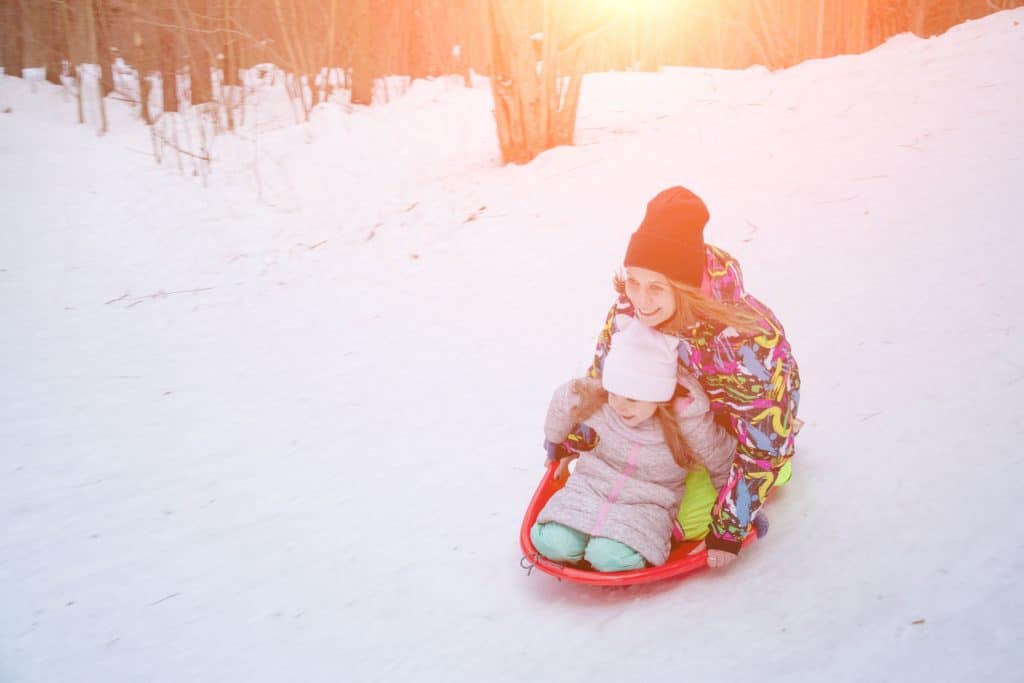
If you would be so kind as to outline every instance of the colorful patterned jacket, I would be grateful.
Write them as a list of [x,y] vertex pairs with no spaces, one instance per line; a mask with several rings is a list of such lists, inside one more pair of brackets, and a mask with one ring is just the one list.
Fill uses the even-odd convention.
[[[739,263],[720,248],[707,245],[707,276],[703,290],[715,299],[747,306],[758,315],[764,333],[757,335],[742,335],[732,328],[701,322],[680,335],[679,362],[696,377],[708,395],[716,421],[737,439],[737,451],[727,483],[720,489],[707,539],[708,547],[736,552],[765,501],[779,470],[793,453],[800,382],[798,368],[782,327],[768,307],[744,291]],[[615,330],[615,315],[634,315],[631,302],[623,295],[612,307],[599,337],[594,361],[588,373],[592,377],[600,377],[612,334]]]

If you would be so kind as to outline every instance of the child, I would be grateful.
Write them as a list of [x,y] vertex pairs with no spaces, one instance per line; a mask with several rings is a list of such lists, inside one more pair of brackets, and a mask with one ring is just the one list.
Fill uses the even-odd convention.
[[547,502],[531,531],[531,539],[539,554],[555,561],[573,563],[585,560],[597,571],[612,572],[663,564],[669,555],[674,520],[680,507],[688,471],[703,463],[717,488],[725,483],[735,449],[735,440],[721,438],[702,402],[704,395],[677,400],[681,415],[669,405],[677,386],[677,340],[626,316],[617,321],[617,331],[604,362],[602,379],[580,378],[559,387],[554,393],[544,427],[548,443],[563,443],[571,433],[577,437],[572,446],[583,451],[567,484]]

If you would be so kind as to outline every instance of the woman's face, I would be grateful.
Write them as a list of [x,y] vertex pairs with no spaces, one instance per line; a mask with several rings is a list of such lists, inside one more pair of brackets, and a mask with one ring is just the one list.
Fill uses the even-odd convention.
[[639,319],[645,324],[651,327],[655,327],[670,319],[676,313],[676,302],[674,293],[671,285],[665,276],[658,272],[634,266],[626,268],[625,291]]
[[650,418],[654,413],[658,404],[653,402],[635,400],[616,394],[609,392],[608,397],[608,401],[613,410],[617,413],[624,423],[631,427],[635,427]]

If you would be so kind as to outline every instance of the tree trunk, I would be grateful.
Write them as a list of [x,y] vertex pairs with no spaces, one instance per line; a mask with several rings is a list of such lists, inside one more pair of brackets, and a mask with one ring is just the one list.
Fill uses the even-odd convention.
[[355,0],[353,9],[352,62],[352,78],[351,103],[356,104],[371,105],[372,101],[373,81],[373,60],[371,52],[371,39],[370,32],[372,28],[369,9],[369,0]]
[[911,12],[910,30],[919,37],[928,37],[926,32],[927,12],[927,0],[911,0],[912,5]]
[[23,52],[24,67],[43,67],[47,65],[48,59],[48,54],[51,49],[50,42],[54,41],[55,37],[54,33],[49,30],[50,7],[48,3],[33,2],[29,0],[11,0],[20,4],[23,24],[22,30],[24,43]]
[[94,0],[82,0],[76,11],[76,17],[79,21],[80,31],[82,41],[81,58],[83,62],[96,65],[100,63],[96,22],[96,11]]
[[85,123],[84,111],[82,103],[81,72],[79,55],[81,50],[77,27],[77,23],[70,7],[66,5],[59,5],[58,10],[61,27],[68,48],[67,59],[69,66],[69,75],[73,77],[77,84],[76,94],[78,121],[81,124]]
[[238,39],[232,32],[234,28],[233,0],[224,0],[223,5],[223,46],[222,83],[226,86],[240,86],[239,73],[240,65]]
[[338,20],[337,11],[337,0],[330,0],[328,12],[328,29],[326,43],[324,52],[326,72],[325,81],[325,100],[329,100],[333,89],[332,82],[332,69],[338,65],[334,58],[336,51],[335,47],[336,41],[336,28]]
[[754,43],[760,57],[760,63],[768,69],[774,69],[785,64],[783,50],[780,45],[784,39],[776,29],[774,18],[776,14],[769,11],[765,12],[760,0],[749,0],[753,8],[753,12],[748,15],[748,19]]
[[409,48],[409,76],[413,79],[419,79],[431,75],[431,63],[429,41],[434,38],[426,33],[426,23],[424,19],[424,10],[420,2],[413,2],[410,6],[410,15],[408,19],[410,30],[409,37],[410,41]]
[[867,51],[871,47],[868,36],[869,10],[870,0],[851,0],[852,8],[852,15],[850,24],[852,48],[855,53],[861,53]]
[[318,54],[314,49],[315,45],[321,42],[312,35],[312,28],[306,12],[307,3],[303,2],[293,3],[293,24],[295,28],[296,43],[301,63],[300,72],[306,75],[310,94],[309,104],[304,103],[307,120],[310,111],[320,100],[320,90],[317,84],[317,76],[323,65],[314,55]]
[[[106,133],[108,128],[104,97],[108,91],[104,91],[104,66],[101,62],[97,25],[97,11],[95,0],[84,0],[80,9],[81,19],[84,25],[83,30],[88,62],[100,70],[99,78],[96,83],[97,104],[101,120],[99,128],[100,133]],[[84,84],[80,77],[79,84],[80,95]],[[112,78],[108,70],[108,79]],[[112,84],[112,80],[108,81]]]
[[471,73],[476,62],[477,44],[479,38],[474,20],[475,16],[473,5],[477,4],[462,0],[458,4],[456,17],[457,21],[454,39],[459,46],[459,51],[454,65],[462,76],[465,87],[472,87]]
[[505,162],[526,163],[543,151],[555,146],[572,143],[583,68],[581,52],[598,25],[607,25],[607,18],[590,27],[569,11],[570,5],[560,0],[546,0],[544,4],[543,30],[539,64],[531,28],[514,0],[488,0],[488,38],[491,49],[491,83],[500,148]]
[[63,72],[63,60],[67,58],[69,50],[67,33],[64,28],[63,17],[64,10],[57,5],[47,5],[43,11],[43,17],[41,25],[43,29],[42,35],[50,36],[50,41],[45,51],[46,80],[57,85],[61,84],[60,76]]
[[153,117],[150,107],[150,99],[152,88],[152,82],[150,76],[154,68],[155,55],[154,48],[156,41],[153,27],[142,22],[137,1],[131,4],[132,11],[131,18],[131,48],[129,61],[134,67],[138,76],[140,108],[140,116],[147,125],[153,124]]
[[816,23],[816,47],[815,53],[818,58],[824,57],[824,37],[825,15],[825,0],[818,0],[817,4]]
[[103,0],[88,0],[92,6],[90,19],[92,24],[91,37],[93,44],[93,54],[101,70],[100,84],[102,96],[105,96],[114,90],[113,75],[113,57],[110,36],[110,25],[108,20],[107,3]]
[[236,37],[231,33],[234,27],[233,0],[223,0],[222,42],[221,77],[221,97],[225,112],[227,130],[235,130],[236,123],[234,113],[234,90],[240,83],[238,74],[239,68],[239,53]]
[[[528,39],[528,30],[505,0],[487,0],[490,16],[489,37],[492,47],[491,71],[490,75],[500,147],[504,161],[508,163],[525,163],[545,149],[544,141],[537,140],[531,125],[536,119],[535,105],[539,99],[536,95],[536,69],[521,69],[521,62],[531,64],[533,48]],[[524,44],[530,54],[523,60]]]
[[196,105],[211,102],[213,98],[212,92],[211,69],[211,62],[209,53],[204,44],[196,44],[190,51],[190,66],[191,104]]
[[2,41],[4,73],[21,78],[24,65],[24,38],[22,24],[22,10],[21,3],[16,0],[7,0],[3,9],[3,30],[0,37]]
[[206,38],[210,24],[209,17],[209,8],[207,0],[194,0],[195,10],[191,17],[192,31],[189,36],[189,69],[191,100],[192,106],[210,102],[213,100],[211,73],[211,57]]
[[303,120],[309,120],[309,107],[306,100],[303,76],[308,73],[306,61],[302,56],[301,47],[302,40],[299,31],[293,3],[289,1],[288,6],[291,11],[289,15],[285,15],[281,0],[274,0],[274,8],[285,45],[288,63],[284,70],[291,73],[292,77],[290,95],[293,99],[298,99],[302,109]]
[[179,111],[177,91],[177,81],[176,77],[178,62],[177,36],[172,28],[173,24],[173,17],[168,11],[164,10],[159,15],[161,25],[158,29],[159,39],[159,67],[162,85],[162,111],[166,113]]

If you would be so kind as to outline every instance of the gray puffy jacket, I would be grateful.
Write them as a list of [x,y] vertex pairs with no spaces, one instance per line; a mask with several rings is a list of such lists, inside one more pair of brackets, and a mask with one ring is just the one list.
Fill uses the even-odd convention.
[[[598,442],[592,450],[582,453],[566,486],[553,496],[538,516],[538,523],[556,522],[590,535],[611,538],[636,550],[652,565],[664,564],[670,551],[672,528],[683,494],[687,471],[675,462],[657,420],[653,418],[636,427],[627,426],[606,402],[584,422],[598,435]],[[713,423],[701,391],[679,417],[684,436],[694,451],[694,457],[706,466],[717,489],[727,478],[736,443]],[[553,395],[545,423],[545,436],[551,443],[561,443],[576,426],[570,412],[579,400],[569,382],[559,387]],[[600,380],[581,380],[598,384]]]

